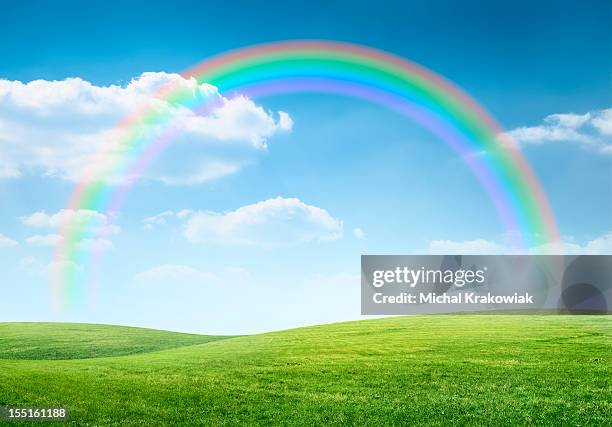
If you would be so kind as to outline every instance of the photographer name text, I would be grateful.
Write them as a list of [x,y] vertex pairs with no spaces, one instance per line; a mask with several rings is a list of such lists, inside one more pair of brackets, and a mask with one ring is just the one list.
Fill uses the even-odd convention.
[[451,295],[449,294],[437,294],[433,292],[419,292],[415,294],[406,292],[403,292],[397,295],[385,295],[382,293],[378,292],[373,294],[373,302],[377,304],[522,304],[534,304],[534,296],[527,292],[522,294],[515,293],[512,295],[495,295],[490,293],[482,294],[478,294],[475,292],[463,292]]

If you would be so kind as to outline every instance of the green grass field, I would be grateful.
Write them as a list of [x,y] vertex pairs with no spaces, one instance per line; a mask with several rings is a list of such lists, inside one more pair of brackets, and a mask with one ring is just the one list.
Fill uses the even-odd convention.
[[27,359],[34,360],[79,359],[126,355],[160,350],[204,343],[225,338],[220,336],[211,336],[179,333],[149,329],[118,326],[66,323],[61,324],[53,323],[0,323],[0,359]]
[[41,407],[64,406],[69,408],[71,425],[227,425],[242,424],[325,425],[403,425],[412,424],[445,425],[451,424],[492,425],[540,424],[553,425],[612,425],[612,316],[500,315],[443,315],[389,318],[312,327],[265,334],[229,338],[192,335],[112,326],[65,324],[0,324],[0,405]]

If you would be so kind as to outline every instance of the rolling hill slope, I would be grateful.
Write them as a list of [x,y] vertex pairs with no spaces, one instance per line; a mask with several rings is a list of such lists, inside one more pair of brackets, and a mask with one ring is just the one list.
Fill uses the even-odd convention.
[[92,358],[133,354],[204,343],[215,340],[226,338],[221,336],[211,336],[171,332],[151,329],[106,325],[99,325],[72,323],[0,323],[0,359],[32,359],[39,360]]
[[[0,405],[65,406],[70,410],[70,423],[77,425],[208,425],[263,424],[318,425],[495,424],[499,425],[538,424],[609,425],[612,418],[612,316],[566,316],[446,315],[402,317],[343,323],[212,341],[165,350],[115,357],[63,360],[0,360]],[[44,348],[44,338],[38,337],[38,349]],[[13,337],[18,341],[19,331],[13,328]],[[0,341],[0,354],[5,354],[4,344]],[[24,335],[32,334],[25,326]]]

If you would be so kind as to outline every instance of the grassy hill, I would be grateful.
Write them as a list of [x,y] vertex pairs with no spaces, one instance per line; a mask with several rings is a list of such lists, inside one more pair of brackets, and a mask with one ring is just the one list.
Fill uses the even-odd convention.
[[[54,325],[46,323],[37,337],[31,324],[8,325],[12,339],[0,341],[0,355],[9,354],[13,360],[0,360],[0,405],[68,406],[73,425],[229,425],[240,424],[331,425],[482,424],[513,425],[519,424],[610,425],[612,418],[612,316],[447,315],[399,317],[336,324],[220,340],[203,337],[205,344],[187,342],[190,338],[176,336],[182,347],[158,351],[151,340],[151,331],[127,329],[134,335],[127,341],[116,327],[93,325]],[[31,354],[40,359],[49,333],[48,345],[56,350],[47,353],[69,357],[71,343],[60,346],[53,336],[77,336],[74,357],[90,357],[94,354],[117,355],[125,344],[127,354],[138,348],[141,353],[124,356],[67,360],[15,360],[13,349],[19,344],[21,327],[24,341],[37,343]],[[82,344],[88,327],[107,337],[113,351],[105,352],[100,344],[96,353],[87,354]]]
[[0,359],[33,359],[37,360],[66,359],[77,359],[124,355],[147,352],[209,342],[215,340],[226,338],[221,336],[211,336],[180,333],[132,327],[70,323],[0,323]]

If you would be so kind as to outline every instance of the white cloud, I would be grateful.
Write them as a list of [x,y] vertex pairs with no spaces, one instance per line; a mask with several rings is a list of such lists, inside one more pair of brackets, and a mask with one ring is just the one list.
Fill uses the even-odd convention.
[[352,230],[352,234],[357,238],[363,240],[366,238],[365,233],[361,228],[355,228]]
[[177,285],[222,285],[225,283],[236,283],[236,281],[243,281],[248,279],[251,275],[246,270],[239,268],[230,268],[216,273],[205,271],[189,266],[177,264],[163,264],[165,265],[156,266],[135,275],[135,281],[140,284],[155,285],[159,284],[168,286]]
[[62,241],[62,236],[58,234],[48,234],[44,235],[34,235],[26,238],[26,242],[31,245],[36,246],[55,246]]
[[90,235],[98,234],[104,237],[90,237],[81,239],[77,244],[79,248],[96,251],[104,251],[108,250],[112,247],[112,243],[108,236],[116,235],[120,233],[120,227],[112,223],[112,218],[108,215],[92,210],[81,209],[77,210],[63,209],[55,213],[50,214],[44,211],[36,212],[21,219],[24,224],[32,228],[53,230],[57,233],[39,234],[26,238],[26,242],[33,246],[55,246],[63,240],[63,236],[56,232],[63,230],[73,231],[85,231]]
[[[113,244],[109,239],[101,238],[86,238],[79,241],[76,245],[80,249],[96,251],[106,251],[112,248]],[[26,242],[30,245],[44,247],[54,247],[63,241],[63,236],[56,234],[48,234],[44,235],[34,235],[26,238]]]
[[482,254],[498,254],[505,253],[505,249],[503,246],[493,242],[482,239],[477,239],[473,240],[463,241],[439,240],[434,240],[429,243],[428,252],[432,254],[454,254],[469,255]]
[[612,135],[612,108],[605,110],[601,111],[593,117],[591,123],[601,134],[606,135]]
[[539,144],[557,142],[574,142],[594,149],[602,153],[612,153],[612,143],[609,137],[612,133],[612,108],[580,114],[569,113],[561,114],[553,114],[545,117],[542,124],[528,127],[517,127],[506,134],[520,144]]
[[[130,145],[126,142],[138,137],[152,139],[162,136],[163,128],[159,125],[144,125],[120,128],[115,126],[118,121],[145,106],[150,107],[154,117],[150,122],[159,123],[155,116],[167,117],[172,129],[178,129],[180,134],[166,154],[170,159],[149,172],[146,178],[181,184],[208,181],[236,171],[249,162],[257,152],[265,151],[267,139],[280,132],[291,130],[293,123],[287,112],[279,112],[276,117],[245,97],[224,98],[212,85],[197,83],[196,79],[186,79],[177,74],[159,73],[145,73],[124,86],[97,86],[76,77],[59,81],[38,80],[25,83],[18,81],[0,80],[0,178],[16,178],[25,173],[39,173],[72,181],[109,176],[116,161],[125,157]],[[103,146],[105,151],[95,159],[97,175],[82,176],[84,171],[91,171],[92,157]],[[162,93],[169,87],[179,93],[181,102],[169,101]],[[188,107],[202,105],[202,100],[208,100],[211,107],[206,111],[194,111]]]
[[160,175],[158,179],[162,182],[169,185],[188,185],[209,182],[237,172],[242,166],[242,164],[236,163],[232,163],[224,161],[215,160],[213,161],[205,161],[200,165],[188,174],[172,175]]
[[283,130],[288,131],[292,130],[294,122],[293,121],[289,114],[283,111],[279,111],[279,119],[278,126]]
[[[291,130],[293,123],[287,113],[280,111],[278,122],[268,113],[247,98],[240,96],[230,99],[222,99],[222,105],[206,116],[199,116],[183,110],[180,122],[181,126],[188,132],[211,137],[222,141],[239,140],[244,140],[259,148],[265,148],[266,139],[280,130],[287,131]],[[207,89],[214,88],[207,84]]]
[[15,240],[0,234],[0,248],[13,247],[18,245],[18,242]]
[[145,218],[143,221],[143,228],[146,230],[151,230],[157,225],[165,225],[169,217],[175,216],[175,212],[168,210],[159,214]]
[[174,216],[184,223],[184,234],[191,242],[200,242],[242,245],[258,245],[268,247],[284,246],[316,241],[336,240],[342,237],[343,222],[333,217],[324,209],[306,204],[296,198],[287,198],[278,197],[253,204],[244,206],[232,211],[222,213],[206,211],[183,210],[176,213],[166,212],[144,219],[144,228],[149,230],[158,225],[165,224],[169,217]]
[[538,143],[564,141],[570,141],[574,140],[580,142],[587,142],[591,139],[580,133],[575,129],[558,125],[544,124],[545,125],[530,127],[522,127],[515,129],[510,132],[510,136],[520,143]]
[[560,250],[556,249],[552,249],[548,246],[542,246],[534,249],[534,253],[543,252],[552,252],[573,255],[603,255],[608,254],[612,255],[612,231],[595,238],[582,245],[576,243],[571,239],[567,239],[562,242]]
[[596,254],[612,254],[612,231],[605,235],[594,239],[588,242],[583,248],[585,253]]
[[296,198],[286,198],[279,197],[241,207],[234,211],[224,213],[208,212],[196,212],[187,217],[185,228],[185,234],[188,239],[194,242],[205,242],[246,245],[277,246],[290,245],[314,241],[335,240],[342,236],[342,221],[334,218],[324,209],[306,204]]
[[[461,255],[492,254],[511,254],[516,253],[516,250],[504,244],[477,238],[476,240],[464,241],[436,240],[429,243],[428,252],[432,254],[457,254]],[[527,250],[528,253],[540,254],[541,253],[576,255],[597,255],[612,254],[612,231],[595,238],[581,245],[574,242],[572,238],[565,238],[558,246],[546,245],[534,247]]]
[[566,113],[564,114],[552,114],[546,117],[545,117],[544,121],[552,126],[557,126],[565,128],[578,128],[589,122],[592,118],[591,113],[586,113],[581,115],[573,113]]
[[105,214],[93,210],[81,209],[77,210],[63,209],[53,214],[49,214],[44,211],[39,211],[21,219],[24,224],[33,228],[42,228],[58,230],[68,226],[74,229],[94,228],[106,234],[117,235],[120,231],[120,227],[111,223],[112,218]]
[[182,219],[184,219],[188,217],[194,213],[194,211],[192,210],[187,209],[183,209],[176,214],[177,218]]

